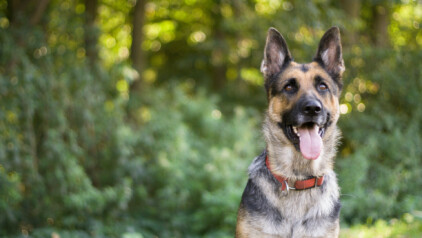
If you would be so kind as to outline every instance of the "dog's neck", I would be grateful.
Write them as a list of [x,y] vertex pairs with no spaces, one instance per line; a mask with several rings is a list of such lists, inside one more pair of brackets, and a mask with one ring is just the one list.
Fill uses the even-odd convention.
[[308,160],[304,158],[300,152],[296,150],[289,140],[285,136],[281,128],[266,115],[263,127],[263,132],[266,140],[268,157],[274,174],[288,178],[291,180],[303,180],[310,176],[322,176],[333,168],[333,161],[336,151],[336,145],[335,141],[339,137],[339,133],[337,129],[334,125],[327,131],[323,139],[323,150],[319,158],[315,160]]

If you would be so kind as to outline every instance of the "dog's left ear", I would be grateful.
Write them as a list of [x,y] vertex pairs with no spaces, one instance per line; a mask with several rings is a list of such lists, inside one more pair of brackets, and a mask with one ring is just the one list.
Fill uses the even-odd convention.
[[342,55],[342,48],[341,44],[340,31],[338,27],[332,27],[324,34],[320,41],[317,53],[314,60],[322,64],[323,66],[331,76],[335,80],[341,85],[341,76],[345,69],[344,63]]

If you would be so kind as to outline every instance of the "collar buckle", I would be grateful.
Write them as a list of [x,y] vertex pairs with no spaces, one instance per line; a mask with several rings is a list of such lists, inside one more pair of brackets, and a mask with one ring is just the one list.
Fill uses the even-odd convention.
[[318,185],[318,181],[320,178],[320,176],[316,177],[315,178],[315,183],[313,187],[316,188]]
[[296,190],[296,188],[294,187],[289,187],[287,180],[284,180],[284,185],[285,183],[287,194],[289,191],[290,190]]

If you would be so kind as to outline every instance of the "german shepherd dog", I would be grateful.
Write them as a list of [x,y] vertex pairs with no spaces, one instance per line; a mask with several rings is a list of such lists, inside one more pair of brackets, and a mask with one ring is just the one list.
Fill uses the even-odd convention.
[[340,210],[339,189],[333,167],[333,162],[340,133],[336,126],[339,115],[339,98],[342,88],[342,74],[345,68],[343,59],[339,28],[333,27],[326,32],[321,39],[317,52],[312,62],[304,64],[294,62],[283,37],[275,28],[269,28],[261,70],[264,76],[268,102],[268,106],[263,126],[263,130],[266,143],[266,150],[252,162],[249,168],[249,179],[242,197],[237,219],[236,237],[339,237],[339,216]]

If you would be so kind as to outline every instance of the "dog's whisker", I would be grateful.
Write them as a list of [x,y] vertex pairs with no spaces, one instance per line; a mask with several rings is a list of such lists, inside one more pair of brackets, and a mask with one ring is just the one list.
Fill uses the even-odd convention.
[[351,197],[358,198],[359,196],[352,194],[340,194],[340,196],[347,196]]

